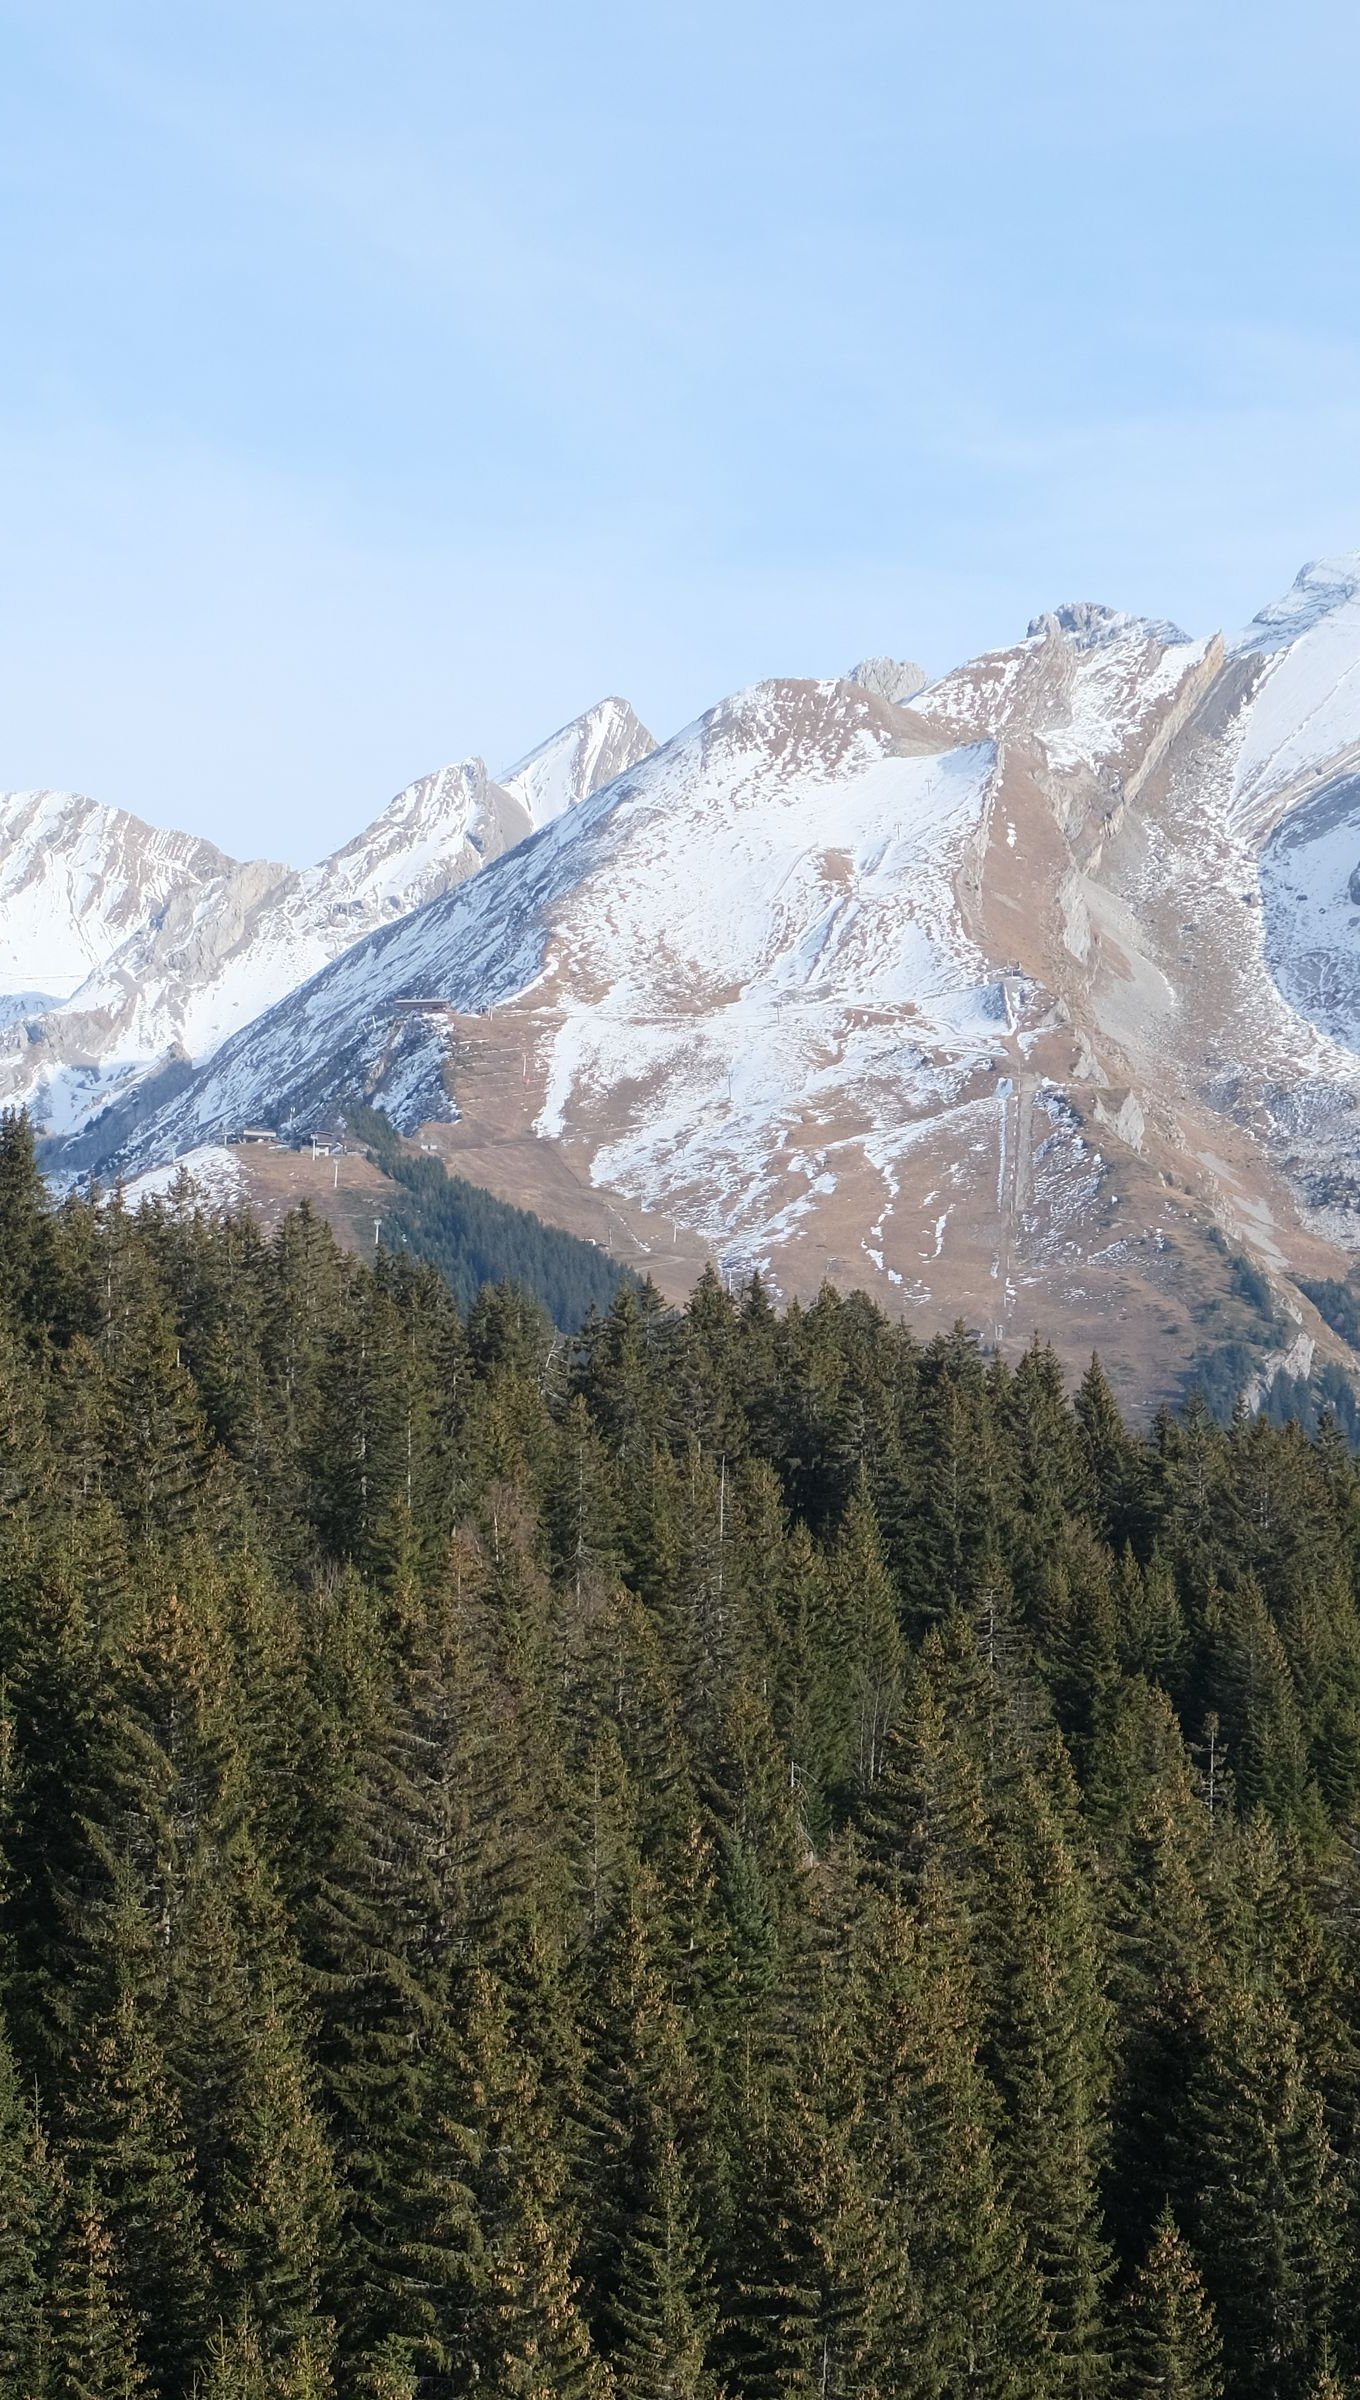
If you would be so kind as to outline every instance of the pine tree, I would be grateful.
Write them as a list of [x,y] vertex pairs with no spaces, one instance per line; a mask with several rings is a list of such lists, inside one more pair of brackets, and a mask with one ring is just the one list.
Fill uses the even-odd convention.
[[217,2253],[224,2301],[248,2312],[266,2356],[275,2361],[295,2356],[308,2343],[318,2367],[329,2346],[321,2334],[320,2286],[334,2236],[337,2207],[331,2160],[310,2101],[307,2073],[294,2032],[280,2006],[267,2001],[249,2031],[240,2073],[223,2112],[225,2166],[217,2229]]
[[621,2400],[709,2400],[715,2389],[707,2361],[716,2314],[694,2206],[676,2145],[666,2137],[650,2161],[637,2208],[622,2247],[613,2306],[612,2385]]
[[404,2344],[397,2341],[387,2341],[358,2365],[353,2385],[357,2400],[418,2400],[417,2371]]
[[1352,2400],[1356,2387],[1353,2379],[1344,2379],[1336,2370],[1329,2344],[1324,2346],[1317,2370],[1308,2388],[1308,2400]]
[[1168,2206],[1157,2219],[1149,2249],[1129,2292],[1121,2341],[1120,2400],[1221,2400],[1224,2391],[1220,2343],[1214,2318],[1193,2259]]
[[498,1978],[479,1968],[468,1978],[456,2033],[445,2054],[436,2083],[436,2120],[449,2141],[450,2157],[446,2173],[462,2263],[462,2282],[450,2291],[447,2347],[455,2373],[521,2400],[603,2400],[610,2379],[592,2344],[580,2303],[567,2162],[542,2074],[528,2047],[517,2039],[505,1988]]
[[16,1323],[37,1337],[59,1307],[56,1283],[56,1262],[48,1198],[37,1164],[32,1126],[24,1113],[7,1108],[0,1115],[0,1307],[8,1310]]
[[195,2389],[195,2400],[273,2400],[265,2362],[255,2330],[248,2324],[230,2333],[219,2326],[209,2342],[205,2375]]
[[906,2260],[883,2216],[866,2155],[864,2082],[839,1996],[829,1996],[801,2039],[797,2077],[778,2076],[771,2087],[765,2131],[745,2127],[747,2152],[732,2259],[728,2264],[731,2292],[720,2362],[736,2389],[756,2400],[773,2400],[787,2389],[869,2400],[890,2392],[903,2323],[914,2315]]
[[[180,2108],[153,2020],[155,2011],[153,1956],[143,1909],[120,1878],[105,1914],[87,1974],[93,1993],[101,1993],[78,2038],[66,2087],[64,2149],[71,2173],[108,2236],[108,2272],[119,2318],[135,2328],[138,2356],[156,2390],[171,2392],[194,2358],[206,2329],[206,2286],[198,2202]],[[86,2208],[86,2228],[96,2220]]]
[[137,2359],[133,2322],[119,2295],[125,2277],[99,2206],[92,2179],[88,2177],[68,2196],[46,2312],[46,2379],[53,2400],[132,2400],[147,2387],[147,2378]]
[[1144,1524],[1146,1505],[1144,1493],[1145,1468],[1139,1447],[1122,1422],[1107,1375],[1095,1354],[1075,1396],[1074,1413],[1081,1437],[1093,1519],[1104,1540],[1117,1552],[1138,1539]]
[[1043,2400],[1048,2391],[1048,2345],[1042,2296],[1019,2218],[1007,2194],[994,2134],[995,2103],[979,2058],[983,2002],[970,1959],[971,1926],[947,1887],[947,1870],[933,1860],[916,1886],[910,1911],[888,1895],[857,1912],[864,1982],[863,2035],[867,2138],[889,2237],[909,2265],[911,2300],[892,2349],[893,2371],[919,2400],[946,2400],[962,2389],[992,2400]]
[[695,2141],[700,2114],[698,2079],[688,2053],[688,2027],[670,1995],[655,1950],[652,1925],[661,1921],[661,1900],[655,1881],[637,1856],[620,1845],[615,1871],[617,1885],[602,1916],[595,1918],[580,1966],[587,1995],[584,2012],[588,2044],[582,2114],[590,2151],[580,2170],[585,2223],[578,2261],[594,2300],[594,2322],[604,2334],[623,2278],[623,2258],[640,2211],[648,2207],[659,2159],[673,2151],[681,2138]]
[[24,2092],[10,2045],[0,2028],[0,2400],[27,2400],[37,2385],[40,2317],[52,2200],[52,2170],[32,2099]]
[[1335,2309],[1340,2240],[1339,2189],[1318,2095],[1310,2088],[1295,2026],[1279,2001],[1240,1993],[1216,2024],[1214,2047],[1196,2095],[1200,2162],[1197,2249],[1222,2332],[1229,2388],[1246,2400],[1301,2400]]
[[1213,1599],[1205,1620],[1210,1643],[1208,1674],[1209,1697],[1233,1755],[1236,1786],[1243,1807],[1262,1806],[1280,1823],[1295,1825],[1312,1836],[1317,1828],[1319,1809],[1287,1656],[1255,1583],[1249,1580]]
[[848,1692],[850,1777],[857,1793],[870,1793],[883,1772],[889,1736],[902,1702],[905,1663],[896,1596],[887,1569],[867,1477],[862,1475],[848,1508],[833,1555],[831,1594],[835,1639]]
[[1109,2019],[1099,1982],[1092,1911],[1070,1848],[1049,1799],[1028,1776],[1019,1784],[994,1851],[994,1920],[987,1947],[998,1969],[987,2058],[1005,2105],[1004,2151],[1011,2195],[1039,2273],[1053,2355],[1050,2371],[1053,2392],[1089,2400],[1109,2386],[1103,2299],[1109,2264],[1100,2224],[1098,2180],[1104,2161]]
[[1114,1590],[1119,1661],[1126,1673],[1154,1680],[1175,1696],[1179,1693],[1188,1646],[1188,1632],[1170,1562],[1155,1549],[1143,1568],[1127,1546],[1120,1556]]
[[1152,1800],[1130,1836],[1113,1902],[1114,1935],[1113,1988],[1122,2034],[1113,2096],[1112,2215],[1123,2255],[1132,2261],[1149,2241],[1166,2196],[1190,2223],[1199,2182],[1194,2103],[1210,2055],[1224,1983],[1211,1924],[1195,1875],[1196,1827],[1191,1811],[1173,1808],[1162,1793]]

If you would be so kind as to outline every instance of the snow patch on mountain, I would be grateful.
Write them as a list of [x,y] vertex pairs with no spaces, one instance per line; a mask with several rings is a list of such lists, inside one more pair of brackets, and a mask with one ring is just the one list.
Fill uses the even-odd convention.
[[146,1170],[123,1185],[121,1195],[126,1206],[134,1208],[145,1202],[164,1201],[183,1190],[190,1204],[221,1213],[244,1203],[248,1182],[241,1163],[231,1150],[220,1144],[204,1144],[163,1166]]
[[[547,1091],[535,1131],[555,1139],[621,1087],[632,1093],[627,1130],[600,1145],[591,1177],[655,1208],[685,1196],[686,1220],[729,1247],[737,1225],[767,1241],[768,1158],[790,1139],[791,1095],[815,1119],[820,1102],[872,1085],[896,1114],[910,1114],[937,1096],[994,1038],[1003,1015],[993,972],[960,928],[952,881],[984,808],[995,755],[989,746],[922,758],[885,755],[880,732],[864,728],[837,759],[833,784],[817,768],[774,782],[766,743],[723,745],[697,776],[692,746],[675,748],[646,799],[673,837],[639,846],[626,911],[572,908],[558,933],[554,992],[564,1012],[548,1053]],[[823,1190],[817,1169],[793,1214],[806,1213]],[[953,1065],[927,1064],[927,1050],[950,1055]]]
[[1067,695],[1067,723],[1041,729],[1053,764],[1069,767],[1100,764],[1128,750],[1209,652],[1209,640],[1193,640],[1172,626],[1110,614],[1098,637],[1078,642]]
[[1360,774],[1343,774],[1329,780],[1284,818],[1261,854],[1260,875],[1269,961],[1280,990],[1305,1017],[1334,1039],[1360,1053]]

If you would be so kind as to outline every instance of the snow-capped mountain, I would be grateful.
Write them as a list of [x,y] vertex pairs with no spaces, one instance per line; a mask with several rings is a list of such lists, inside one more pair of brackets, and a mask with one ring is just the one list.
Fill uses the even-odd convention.
[[929,683],[891,660],[869,661],[841,682],[767,684],[733,698],[570,809],[540,802],[541,829],[477,876],[370,936],[250,1025],[121,1148],[125,1164],[150,1165],[252,1118],[298,1125],[363,1093],[509,1196],[544,1195],[547,1158],[562,1161],[560,1212],[581,1226],[592,1194],[605,1230],[665,1272],[667,1235],[805,1291],[827,1274],[942,1316],[962,1313],[1016,1337],[1043,1323],[1074,1352],[1095,1343],[1148,1385],[1150,1327],[1180,1357],[1221,1278],[1225,1242],[1273,1278],[1295,1361],[1331,1340],[1298,1280],[1343,1275],[1360,1240],[1360,975],[1360,560],[1307,569],[1292,594],[1230,643],[1083,603],[1036,618],[1024,640]]
[[103,1138],[105,1165],[144,1171],[252,1120],[292,1127],[366,1096],[476,1179],[626,1251],[666,1280],[706,1251],[738,1269],[762,1265],[785,1291],[862,1282],[935,1323],[960,1314],[1012,1339],[1043,1326],[1073,1358],[1097,1345],[1137,1391],[1168,1389],[1190,1349],[1235,1337],[1234,1291],[1267,1289],[1291,1373],[1342,1349],[1304,1290],[1348,1275],[1360,1235],[1360,557],[1306,568],[1292,592],[1230,642],[1083,602],[1037,617],[1023,640],[931,681],[887,658],[836,681],[767,683],[727,701],[658,749],[625,721],[623,769],[580,799],[610,755],[591,718],[530,757],[499,787],[539,829],[397,921],[383,922],[229,1038],[180,1090]]
[[652,746],[625,703],[609,700],[566,728],[516,770],[524,790],[492,781],[479,758],[448,766],[407,786],[358,837],[306,870],[230,859],[206,843],[156,831],[131,816],[52,794],[0,798],[0,979],[0,1100],[25,1102],[48,1134],[74,1136],[111,1108],[115,1133],[143,1090],[163,1091],[227,1038],[365,936],[450,889],[530,833],[536,802],[553,812],[574,804],[625,758]]
[[[657,1204],[673,1196],[676,1161],[693,1187],[727,1185],[743,1165],[763,1189],[769,1113],[783,1111],[836,1024],[834,1080],[878,1079],[904,1013],[935,1051],[967,1060],[1005,1018],[1005,998],[985,958],[955,921],[953,882],[985,811],[996,759],[990,743],[942,751],[896,709],[847,683],[763,685],[716,710],[468,885],[355,950],[231,1043],[167,1118],[138,1138],[138,1156],[251,1113],[273,1122],[330,1107],[359,1088],[381,1091],[407,1121],[438,1112],[446,1043],[441,1016],[393,1012],[393,1002],[435,996],[491,1032],[506,1008],[532,1041],[541,1082],[535,1129],[557,1139],[597,1095],[618,1131],[615,1086],[634,1092],[631,1168]],[[923,1051],[918,1062],[925,1090],[940,1080]]]

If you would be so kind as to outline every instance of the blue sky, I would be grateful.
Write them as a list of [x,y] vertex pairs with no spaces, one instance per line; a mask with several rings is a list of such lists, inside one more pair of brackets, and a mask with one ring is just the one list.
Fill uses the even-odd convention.
[[0,0],[0,535],[0,786],[58,783],[212,835],[229,848],[305,860],[350,835],[410,776],[474,750],[499,767],[606,690],[622,690],[662,736],[740,683],[771,673],[833,673],[868,650],[918,657],[932,669],[1014,637],[1035,610],[1078,595],[1178,617],[1195,631],[1250,616],[1313,554],[1360,545],[1360,256],[1354,116],[1360,13],[1339,1],[954,0],[954,6],[784,0],[495,0]]

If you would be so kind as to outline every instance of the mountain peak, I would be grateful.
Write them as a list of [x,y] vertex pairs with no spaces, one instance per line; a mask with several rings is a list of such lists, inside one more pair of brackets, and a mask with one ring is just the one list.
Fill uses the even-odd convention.
[[406,785],[359,835],[308,872],[307,882],[333,906],[351,909],[361,904],[399,916],[435,897],[525,837],[532,827],[523,803],[490,780],[483,760],[474,756],[436,769]]
[[641,761],[657,747],[654,739],[626,700],[611,694],[571,721],[514,764],[500,779],[501,786],[523,805],[534,830],[550,822]]
[[1148,619],[1092,601],[1072,601],[1030,620],[1026,638],[1033,639],[1060,634],[1067,636],[1077,648],[1085,650],[1103,648],[1131,633],[1168,647],[1186,644],[1193,638],[1171,620]]
[[1288,647],[1329,617],[1348,607],[1360,594],[1360,550],[1305,563],[1287,593],[1266,606],[1229,645],[1230,654],[1270,654]]

